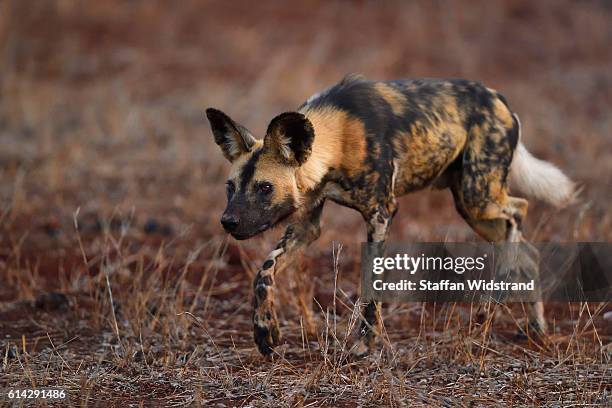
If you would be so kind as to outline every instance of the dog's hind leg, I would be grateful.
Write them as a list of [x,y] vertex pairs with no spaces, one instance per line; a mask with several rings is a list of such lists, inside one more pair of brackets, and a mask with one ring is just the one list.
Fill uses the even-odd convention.
[[[512,159],[513,151],[518,141],[518,122],[514,121],[511,128],[507,129],[493,119],[474,127],[471,131],[469,141],[465,149],[462,167],[451,187],[457,210],[473,229],[487,241],[497,243],[516,243],[516,246],[506,245],[507,249],[515,248],[523,266],[521,270],[529,277],[535,280],[539,288],[539,275],[537,265],[537,250],[528,244],[521,231],[522,222],[526,216],[528,205],[526,200],[508,195],[507,178]],[[529,326],[543,334],[546,330],[546,323],[544,318],[542,301],[538,300],[528,303]],[[513,265],[508,265],[509,270]]]
[[253,284],[254,293],[253,300],[253,318],[254,340],[260,352],[265,355],[272,353],[274,347],[280,343],[280,332],[275,307],[275,288],[274,284],[276,272],[289,263],[293,257],[320,236],[320,220],[323,206],[323,202],[309,214],[305,221],[289,225],[275,249],[271,251],[256,275]]
[[[505,265],[509,268],[520,265],[520,269],[527,277],[536,281],[536,285],[539,285],[539,273],[537,264],[539,255],[537,250],[524,238],[521,228],[522,220],[526,217],[527,201],[521,198],[507,197],[505,207],[491,206],[497,210],[490,210],[479,217],[465,208],[465,204],[462,200],[459,188],[455,185],[452,190],[457,210],[472,228],[476,232],[487,241],[495,243],[512,243],[517,245],[506,245],[509,266]],[[536,299],[527,303],[528,323],[530,328],[538,334],[545,334],[547,329],[542,300]],[[508,272],[498,273],[504,275]]]

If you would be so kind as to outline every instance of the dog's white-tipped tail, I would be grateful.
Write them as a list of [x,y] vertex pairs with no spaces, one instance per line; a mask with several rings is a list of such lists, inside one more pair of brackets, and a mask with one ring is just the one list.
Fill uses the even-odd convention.
[[[578,192],[575,183],[568,178],[559,168],[548,162],[535,158],[525,147],[522,143],[518,143],[510,169],[510,185],[511,189],[516,189],[528,196],[541,200],[558,208],[564,207],[571,204],[575,201]],[[518,116],[514,115],[515,119],[518,124],[520,133],[520,124]]]

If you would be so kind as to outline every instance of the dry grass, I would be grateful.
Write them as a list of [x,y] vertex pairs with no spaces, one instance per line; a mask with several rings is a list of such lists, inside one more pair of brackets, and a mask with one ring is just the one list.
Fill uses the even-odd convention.
[[[479,79],[503,92],[521,117],[527,146],[539,156],[555,161],[586,186],[581,204],[557,214],[535,205],[526,229],[534,240],[610,241],[612,237],[610,123],[610,8],[598,2],[557,2],[379,3],[311,2],[253,7],[186,0],[176,7],[153,1],[83,3],[67,0],[36,2],[4,1],[0,8],[0,386],[56,385],[68,389],[72,405],[121,405],[152,401],[162,405],[210,404],[270,406],[439,405],[599,405],[611,402],[610,323],[603,318],[610,304],[548,304],[552,335],[543,343],[514,339],[517,324],[524,316],[520,306],[389,304],[385,309],[385,337],[377,354],[358,362],[346,357],[355,333],[359,248],[360,216],[333,205],[325,212],[323,236],[310,249],[304,264],[281,275],[281,325],[286,340],[270,361],[261,358],[251,343],[250,279],[279,231],[240,244],[225,237],[218,224],[227,167],[212,140],[202,112],[206,106],[219,106],[260,136],[272,115],[299,105],[303,99],[353,70],[379,78],[414,76],[460,76]],[[476,239],[455,213],[447,192],[424,192],[403,199],[391,238],[401,240],[469,240]],[[313,313],[318,327],[305,328],[304,313]],[[314,298],[312,309],[298,300]]]
[[426,405],[488,405],[503,401],[510,404],[600,404],[610,400],[610,334],[601,315],[606,304],[549,305],[554,313],[552,335],[544,344],[513,338],[523,314],[519,307],[501,308],[493,324],[494,305],[393,305],[385,309],[385,334],[380,352],[362,361],[352,361],[347,350],[352,346],[356,317],[355,286],[345,282],[343,257],[322,268],[323,287],[333,288],[336,277],[340,284],[330,300],[319,294],[315,314],[319,329],[308,335],[296,308],[281,313],[286,342],[269,361],[261,357],[251,344],[249,319],[248,284],[245,273],[229,274],[226,270],[239,267],[225,239],[215,239],[177,259],[171,242],[148,254],[127,221],[118,231],[106,230],[96,242],[83,240],[83,263],[59,274],[56,293],[40,292],[37,266],[17,269],[18,247],[12,254],[5,281],[26,300],[2,303],[0,327],[4,335],[1,368],[6,386],[59,386],[67,389],[73,404],[103,405],[110,400],[116,405],[147,400],[170,406],[191,403],[239,405],[403,405],[407,400]]

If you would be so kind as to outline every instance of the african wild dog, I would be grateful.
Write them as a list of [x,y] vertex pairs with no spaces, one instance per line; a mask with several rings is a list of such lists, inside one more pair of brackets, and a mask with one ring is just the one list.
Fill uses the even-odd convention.
[[[414,79],[390,81],[370,81],[355,75],[349,75],[336,85],[310,98],[294,112],[283,113],[272,119],[263,140],[255,139],[249,131],[217,109],[206,110],[216,142],[232,165],[227,184],[228,205],[220,220],[224,229],[239,240],[253,237],[290,216],[294,219],[275,248],[270,253],[254,279],[254,339],[261,353],[270,354],[280,336],[274,304],[275,271],[320,235],[320,218],[326,198],[359,211],[366,222],[368,242],[384,242],[397,209],[396,197],[427,187],[450,188],[458,212],[479,235],[491,242],[522,240],[520,228],[528,207],[526,199],[509,196],[508,174],[518,190],[557,206],[567,203],[574,195],[574,185],[559,169],[530,155],[519,141],[521,133],[519,121],[502,95],[478,83],[460,79]],[[380,333],[380,304],[371,301],[365,305],[356,354],[366,353],[373,345],[376,335]],[[542,331],[547,330],[540,301],[530,306],[529,321]]]

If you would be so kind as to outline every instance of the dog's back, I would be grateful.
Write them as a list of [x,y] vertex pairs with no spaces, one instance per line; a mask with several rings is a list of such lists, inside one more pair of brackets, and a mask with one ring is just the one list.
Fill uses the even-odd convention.
[[[315,144],[326,145],[328,150],[336,149],[347,154],[338,153],[343,159],[340,168],[348,170],[353,176],[375,174],[385,183],[394,174],[395,194],[400,195],[425,187],[437,178],[465,149],[469,134],[490,135],[489,129],[498,127],[503,137],[514,127],[512,115],[503,97],[496,92],[476,82],[457,79],[412,79],[389,81],[369,81],[354,75],[349,75],[336,85],[310,98],[299,108],[321,130],[316,133]],[[498,156],[506,155],[509,163],[517,140],[483,140],[472,140],[477,145],[497,143]],[[332,116],[341,117],[336,128],[351,128],[340,136],[328,126]]]

